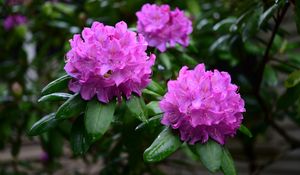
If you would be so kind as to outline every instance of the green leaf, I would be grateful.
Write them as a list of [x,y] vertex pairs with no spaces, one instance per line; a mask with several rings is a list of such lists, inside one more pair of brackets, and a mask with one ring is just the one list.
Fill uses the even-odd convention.
[[220,21],[213,26],[213,30],[216,31],[220,29],[220,28],[226,24],[231,24],[236,23],[237,19],[234,17],[229,17],[227,18],[226,18]]
[[176,151],[182,144],[178,136],[173,134],[170,129],[167,128],[163,130],[154,141],[149,148],[146,149],[144,153],[144,160],[148,162],[157,162],[162,160],[166,158]]
[[49,137],[47,144],[47,150],[50,155],[54,157],[60,157],[62,155],[63,151],[64,144],[64,140],[63,136],[59,133],[60,132],[56,130],[52,130],[48,132],[47,131],[48,139]]
[[38,98],[38,102],[51,101],[57,101],[66,100],[72,96],[71,94],[65,93],[53,93],[43,96],[39,99]]
[[152,80],[151,83],[147,86],[147,90],[148,89],[162,96],[165,94],[165,91],[159,84]]
[[59,122],[59,120],[55,118],[55,113],[51,113],[51,114],[45,116],[38,121],[33,125],[29,131],[28,135],[33,136],[38,135],[47,131],[50,129],[55,127]]
[[200,12],[201,12],[198,1],[196,0],[188,0],[190,1],[186,1],[187,5],[188,8],[191,13],[196,16],[197,14],[198,16]]
[[261,6],[257,6],[259,7],[255,8],[247,20],[244,24],[241,25],[245,27],[243,27],[242,36],[242,38],[243,42],[247,41],[247,40],[255,35],[256,35],[260,28],[259,23],[259,19],[261,15],[263,12],[263,7]]
[[299,82],[296,86],[286,89],[286,92],[278,99],[277,106],[280,109],[286,109],[291,106],[295,104],[295,103],[300,97],[300,84]]
[[215,51],[217,49],[225,44],[229,39],[231,35],[227,34],[228,35],[224,35],[220,37],[210,46],[209,50],[211,53]]
[[147,89],[145,89],[141,92],[144,94],[147,94],[152,96],[156,98],[156,99],[160,99],[163,97],[161,95],[157,94],[157,93]]
[[278,6],[278,4],[276,3],[273,5],[268,9],[261,15],[260,16],[259,21],[258,25],[259,23],[259,27],[260,26],[264,23],[268,21],[275,12],[277,10]]
[[146,126],[147,125],[153,125],[151,126],[156,125],[161,125],[160,123],[161,117],[162,119],[162,114],[159,114],[153,117],[148,120],[146,121],[148,122],[144,122],[138,125],[135,129],[136,130],[138,130]]
[[72,78],[68,75],[65,75],[51,82],[45,87],[42,90],[42,94],[44,95],[49,94],[51,93],[60,91],[66,88],[68,83],[68,81]]
[[[196,66],[198,63],[195,58],[192,57],[187,54],[185,54],[183,53],[181,57],[183,62],[187,64],[187,65]],[[164,95],[163,93],[162,95]]]
[[263,80],[267,85],[272,86],[276,86],[278,82],[277,75],[276,71],[269,65],[266,65],[264,71],[263,76]]
[[107,104],[103,104],[96,100],[93,100],[88,102],[85,115],[85,127],[88,135],[92,142],[93,142],[100,138],[108,129],[113,119],[116,104],[113,102],[111,102]]
[[202,163],[209,171],[214,172],[215,172],[219,170],[221,166],[222,154],[222,146],[214,141],[210,140],[204,144],[197,143],[199,144],[194,145],[194,149],[196,153],[199,157]]
[[86,102],[83,100],[81,98],[79,94],[75,94],[71,97],[64,103],[60,106],[56,113],[56,118],[59,119],[66,119],[72,117],[78,116],[80,113],[84,111],[86,106]]
[[144,101],[142,97],[139,97],[132,95],[129,101],[126,102],[126,104],[130,112],[136,117],[140,120],[144,122],[148,121],[147,120],[147,115],[146,106]]
[[239,131],[251,138],[252,137],[253,137],[252,133],[250,131],[247,127],[242,124],[241,125],[239,129]]
[[285,87],[290,88],[296,86],[299,82],[300,84],[300,70],[296,70],[298,71],[295,71],[289,75],[284,84],[285,84]]
[[172,55],[165,53],[160,53],[159,55],[160,59],[165,67],[166,67],[167,70],[171,70],[172,68],[172,64],[171,59],[172,61]]
[[83,117],[78,117],[72,126],[70,139],[71,145],[72,150],[75,155],[82,155],[87,152],[88,148],[89,150],[90,143],[85,131]]
[[151,101],[151,102],[146,105],[146,106],[148,110],[148,114],[152,116],[153,115],[161,114],[162,112],[159,106],[159,101]]
[[222,160],[221,165],[221,169],[224,174],[225,175],[236,175],[237,173],[235,167],[234,162],[231,156],[229,151],[227,149],[223,149]]

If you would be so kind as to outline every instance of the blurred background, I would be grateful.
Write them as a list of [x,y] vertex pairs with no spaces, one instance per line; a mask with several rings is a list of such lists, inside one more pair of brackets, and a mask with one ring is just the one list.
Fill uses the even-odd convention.
[[[101,141],[93,146],[89,152],[83,157],[74,156],[69,146],[70,124],[66,123],[51,131],[38,137],[29,137],[27,133],[33,123],[46,114],[56,110],[59,104],[47,103],[37,103],[42,88],[47,84],[65,73],[63,69],[65,54],[70,49],[69,41],[75,33],[80,33],[85,26],[90,26],[93,21],[99,21],[107,25],[113,25],[119,21],[125,21],[131,29],[135,31],[137,19],[135,13],[146,3],[167,3],[173,8],[177,7],[185,11],[193,23],[193,32],[190,38],[190,44],[186,49],[179,46],[168,50],[164,53],[156,52],[157,60],[154,70],[153,78],[165,87],[167,80],[176,78],[179,69],[185,64],[191,68],[200,63],[205,63],[207,69],[217,69],[229,72],[232,77],[232,82],[240,86],[239,91],[246,102],[246,112],[244,116],[244,123],[251,131],[254,137],[248,138],[239,134],[235,139],[229,139],[228,147],[232,154],[239,174],[300,174],[300,99],[300,39],[297,28],[300,24],[300,4],[295,1],[279,0],[230,0],[159,0],[155,1],[137,0],[20,0],[0,0],[0,128],[0,175],[13,174],[176,174],[180,175],[197,174],[209,174],[187,150],[178,152],[173,156],[157,165],[144,165],[141,153],[119,146],[107,153],[109,138],[119,137],[109,135]],[[141,134],[137,133],[127,139],[137,140]],[[131,160],[129,155],[135,155],[140,158],[136,160]],[[135,131],[121,131],[130,133]],[[146,143],[141,150],[147,147]],[[150,48],[149,52],[155,51]]]

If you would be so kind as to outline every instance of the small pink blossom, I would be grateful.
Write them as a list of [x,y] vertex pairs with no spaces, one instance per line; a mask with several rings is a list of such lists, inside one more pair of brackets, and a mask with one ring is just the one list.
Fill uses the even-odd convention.
[[80,92],[83,99],[90,100],[96,95],[99,101],[106,103],[114,97],[116,96],[120,100],[122,95],[125,95],[128,100],[133,92],[141,96],[141,90],[149,84],[152,71],[151,68],[155,60],[155,55],[147,56],[146,50],[147,48],[147,43],[142,35],[138,35],[134,32],[128,30],[126,22],[120,22],[115,25],[115,27],[110,26],[106,26],[98,22],[94,22],[91,28],[84,28],[81,35],[77,34],[70,41],[71,49],[67,54],[67,62],[65,66],[66,72],[73,78],[69,83],[69,89],[74,92]]
[[10,6],[23,4],[25,0],[8,0],[6,1],[7,5],[9,5]]
[[203,143],[207,142],[210,137],[219,143],[224,144],[227,137],[232,137],[234,136],[242,121],[243,117],[242,113],[245,112],[244,102],[240,95],[237,92],[238,87],[231,83],[230,75],[226,72],[219,72],[218,70],[210,71],[205,71],[205,67],[204,64],[200,64],[193,70],[188,70],[188,67],[183,67],[180,71],[177,80],[172,80],[168,82],[168,91],[160,103],[160,107],[164,113],[161,123],[165,125],[170,126],[180,132],[181,140],[193,144],[199,141]]
[[192,31],[192,22],[185,16],[184,12],[177,8],[173,11],[171,11],[169,5],[161,5],[159,6],[155,4],[151,5],[152,4],[144,4],[140,12],[139,10],[136,14],[138,18],[137,27],[138,32],[144,35],[150,46],[156,47],[162,52],[166,51],[167,43],[170,47],[174,47],[176,43],[178,43],[184,46],[188,46],[189,42],[189,38],[188,36]]
[[3,25],[5,29],[5,30],[9,30],[15,27],[20,25],[28,23],[27,22],[27,18],[25,16],[17,14],[13,14],[15,15],[11,15],[5,18],[3,24]]

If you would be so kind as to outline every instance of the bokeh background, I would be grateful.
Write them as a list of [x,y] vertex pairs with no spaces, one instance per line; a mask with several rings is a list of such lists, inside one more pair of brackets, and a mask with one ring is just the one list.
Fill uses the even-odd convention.
[[[193,22],[193,32],[191,36],[190,45],[186,48],[178,46],[161,53],[151,48],[147,51],[156,53],[157,61],[154,70],[153,78],[165,87],[167,80],[176,78],[179,69],[185,64],[192,68],[199,63],[205,63],[207,69],[217,69],[230,72],[232,81],[240,87],[239,91],[246,102],[246,112],[244,116],[244,124],[251,130],[253,137],[249,138],[238,133],[237,138],[229,140],[228,146],[234,158],[239,174],[300,174],[300,99],[300,38],[296,28],[300,23],[300,5],[297,1],[277,0],[230,0],[159,0],[155,1],[137,0],[58,0],[47,1],[41,0],[0,0],[0,7],[0,174],[145,174],[208,174],[187,150],[178,152],[170,158],[157,165],[144,165],[142,158],[131,160],[129,155],[141,155],[139,151],[127,149],[122,152],[122,145],[108,153],[110,142],[108,138],[114,138],[119,136],[108,134],[107,138],[94,145],[90,151],[83,157],[74,156],[69,146],[70,124],[66,123],[51,131],[38,137],[29,137],[27,133],[33,123],[46,114],[57,109],[58,104],[50,103],[37,103],[42,88],[51,81],[65,74],[63,70],[65,55],[70,48],[69,41],[75,33],[79,33],[85,26],[90,26],[93,21],[99,21],[108,25],[113,25],[119,21],[125,21],[132,30],[136,30],[136,13],[144,3],[168,3],[173,9],[177,7],[184,10]],[[127,131],[128,135],[125,146],[130,147],[130,142],[138,144],[141,135],[132,131]],[[143,172],[141,167],[148,167]]]

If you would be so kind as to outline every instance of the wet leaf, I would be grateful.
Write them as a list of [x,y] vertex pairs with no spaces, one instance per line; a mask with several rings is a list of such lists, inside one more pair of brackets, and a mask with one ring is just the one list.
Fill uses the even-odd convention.
[[113,101],[107,104],[104,104],[96,100],[93,100],[88,102],[85,114],[85,122],[84,120],[86,130],[88,135],[92,142],[96,141],[98,139],[105,134],[105,133],[108,129],[113,119],[116,105]]
[[33,136],[38,135],[47,131],[50,129],[56,127],[59,122],[59,120],[55,118],[55,113],[50,113],[52,114],[49,114],[45,116],[35,123],[34,124],[31,128],[28,134],[29,135]]
[[202,163],[209,171],[214,172],[218,171],[219,170],[221,166],[222,156],[222,146],[214,141],[210,140],[204,144],[198,143],[192,147],[194,148],[193,149],[199,157]]
[[64,103],[60,106],[56,113],[56,118],[59,119],[67,119],[71,117],[75,117],[79,115],[80,113],[84,112],[86,106],[86,102],[82,99],[81,98],[79,94],[75,94]]
[[157,162],[162,160],[166,158],[176,151],[182,144],[180,140],[179,141],[179,136],[173,134],[170,129],[167,128],[163,130],[154,141],[149,148],[146,149],[144,153],[144,160],[148,162]]
[[65,75],[51,82],[46,86],[42,89],[42,94],[44,95],[49,94],[51,93],[60,91],[66,88],[67,88],[68,81],[72,78],[68,75]]

